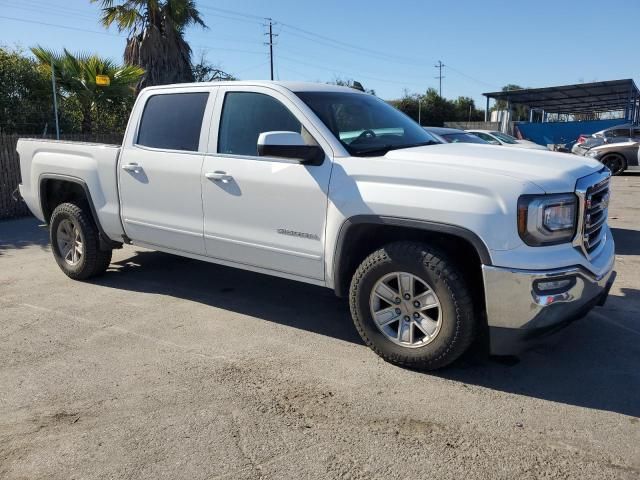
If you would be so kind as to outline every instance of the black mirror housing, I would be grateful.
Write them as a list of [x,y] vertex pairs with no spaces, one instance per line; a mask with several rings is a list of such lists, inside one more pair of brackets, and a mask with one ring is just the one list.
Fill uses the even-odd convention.
[[258,155],[262,156],[279,157],[299,160],[302,163],[315,166],[320,165],[323,163],[325,155],[321,147],[316,145],[270,145],[258,144]]

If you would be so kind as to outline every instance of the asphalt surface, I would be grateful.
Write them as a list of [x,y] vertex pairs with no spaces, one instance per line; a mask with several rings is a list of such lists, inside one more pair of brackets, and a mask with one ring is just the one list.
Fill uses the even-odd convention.
[[450,478],[640,478],[640,174],[614,178],[610,215],[616,241],[618,278],[606,307],[599,308],[543,346],[512,360],[469,355],[453,366],[435,374],[416,373],[384,363],[361,343],[350,321],[347,305],[329,290],[130,247],[116,252],[111,269],[103,277],[88,283],[73,282],[58,270],[47,245],[47,235],[32,218],[0,222],[0,479],[163,479]]

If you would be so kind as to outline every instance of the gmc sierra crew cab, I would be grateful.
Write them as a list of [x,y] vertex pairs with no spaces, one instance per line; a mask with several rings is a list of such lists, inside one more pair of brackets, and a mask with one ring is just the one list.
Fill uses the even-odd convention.
[[327,287],[348,298],[353,321],[364,342],[387,361],[412,368],[435,369],[456,360],[483,331],[494,354],[515,354],[533,339],[555,330],[604,302],[614,278],[614,242],[607,223],[610,171],[594,160],[549,152],[470,144],[442,144],[411,119],[374,96],[343,87],[309,83],[263,82],[220,82],[153,87],[142,90],[136,102],[121,146],[22,139],[18,143],[21,165],[21,196],[35,216],[49,226],[53,256],[64,274],[80,281],[107,271],[113,249],[129,244]]

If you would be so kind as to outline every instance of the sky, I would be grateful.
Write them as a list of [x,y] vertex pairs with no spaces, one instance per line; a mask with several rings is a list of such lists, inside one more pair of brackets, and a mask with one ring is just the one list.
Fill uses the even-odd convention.
[[[628,78],[640,81],[638,22],[640,18],[640,0],[551,0],[523,1],[474,0],[440,1],[396,0],[392,1],[336,0],[311,1],[299,0],[195,0],[208,28],[190,27],[185,34],[196,60],[202,55],[211,63],[241,79],[269,79],[266,17],[273,18],[275,79],[329,82],[337,78],[355,79],[384,99],[398,99],[406,92],[425,92],[429,87],[438,88],[436,62],[443,61],[442,95],[448,98],[470,96],[481,109],[486,105],[482,93],[500,90],[505,84],[538,87]],[[0,45],[27,49],[38,44],[49,48],[94,53],[121,61],[127,35],[113,27],[107,31],[99,22],[99,5],[85,0],[0,0]]]

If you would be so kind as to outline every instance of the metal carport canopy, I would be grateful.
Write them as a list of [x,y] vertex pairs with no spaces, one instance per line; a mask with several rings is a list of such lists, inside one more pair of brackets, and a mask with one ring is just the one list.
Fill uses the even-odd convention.
[[488,99],[501,100],[514,104],[525,105],[534,109],[541,109],[549,113],[579,113],[624,110],[631,107],[640,97],[640,91],[632,79],[617,80],[550,87],[540,88],[532,88],[486,93],[482,94]]

